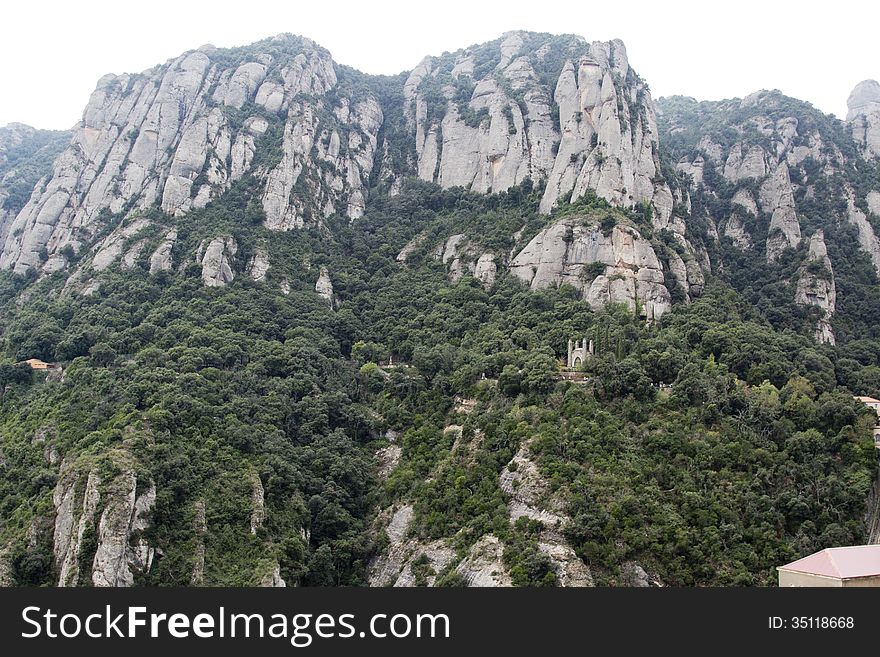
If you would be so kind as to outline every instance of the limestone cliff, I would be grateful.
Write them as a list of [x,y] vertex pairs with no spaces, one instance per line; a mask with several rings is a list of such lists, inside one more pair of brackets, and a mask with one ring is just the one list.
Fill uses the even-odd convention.
[[810,238],[808,255],[805,264],[799,269],[795,299],[796,303],[806,306],[817,306],[823,315],[817,321],[815,335],[818,342],[835,344],[835,337],[831,325],[831,318],[836,308],[836,288],[831,260],[828,256],[823,230],[819,230]]
[[[742,269],[769,267],[781,285],[788,287],[797,306],[819,308],[813,334],[817,341],[834,344],[835,336],[830,323],[838,305],[838,291],[829,251],[841,267],[862,267],[854,249],[863,251],[880,274],[880,241],[874,227],[880,215],[880,189],[876,189],[875,161],[880,135],[880,85],[870,80],[859,84],[849,98],[850,111],[846,122],[822,113],[806,103],[783,95],[777,91],[761,91],[742,99],[714,102],[700,102],[680,96],[658,101],[662,139],[670,146],[667,152],[686,188],[690,202],[688,227],[704,224],[713,260],[720,263],[725,259]],[[812,233],[803,257],[803,229]],[[730,272],[730,279],[735,285],[740,272]],[[841,290],[858,291],[842,285]],[[839,259],[851,260],[844,265]]]
[[94,586],[131,586],[136,573],[149,571],[155,551],[140,534],[149,526],[150,514],[155,501],[156,490],[151,482],[139,492],[137,478],[133,470],[124,470],[105,481],[99,468],[84,470],[77,463],[65,462],[53,496],[55,512],[54,535],[54,553],[59,586],[76,586],[89,576]]
[[235,277],[235,272],[233,268],[233,260],[238,250],[238,246],[234,238],[230,236],[220,236],[208,242],[204,241],[200,244],[196,253],[196,259],[201,265],[201,276],[203,284],[208,287],[221,287],[233,281]]
[[[68,146],[55,163],[52,175],[36,186],[28,202],[10,223],[0,251],[0,267],[22,273],[32,267],[52,272],[66,267],[71,247],[75,253],[90,245],[106,222],[107,213],[129,215],[157,204],[171,217],[204,206],[248,173],[263,181],[262,205],[269,229],[288,229],[338,213],[357,219],[363,212],[382,110],[371,95],[355,98],[337,89],[336,67],[328,52],[307,39],[283,35],[231,53],[207,46],[137,75],[107,75],[99,81]],[[258,169],[252,167],[256,153],[263,147],[279,155],[262,159]]]
[[0,128],[0,246],[6,241],[10,225],[29,197],[32,190],[41,178],[51,173],[52,165],[55,158],[65,147],[70,137],[69,132],[39,130],[17,122]]
[[[457,282],[466,275],[472,275],[484,288],[489,289],[494,285],[498,271],[496,263],[496,257],[492,252],[485,251],[474,241],[463,234],[454,234],[439,244],[433,253],[434,257],[443,262],[447,267],[450,282]],[[402,262],[406,261],[408,253],[413,248],[409,243],[398,255],[398,260]]]
[[850,125],[855,140],[860,146],[865,157],[870,158],[880,157],[880,83],[874,80],[865,80],[857,85],[851,93],[847,101],[848,112],[847,121]]
[[712,103],[701,103],[683,98],[662,99],[660,103],[664,137],[676,144],[675,169],[689,177],[690,191],[704,198],[725,199],[725,204],[703,202],[693,210],[741,250],[751,250],[760,239],[767,262],[777,262],[787,248],[796,249],[801,241],[801,221],[798,208],[798,197],[803,198],[814,178],[831,174],[845,166],[845,158],[834,142],[835,135],[815,118],[815,110],[804,103],[787,98],[775,91],[760,91],[744,98]]
[[671,309],[671,294],[666,286],[662,266],[651,244],[633,227],[619,223],[605,230],[594,217],[569,216],[559,220],[538,234],[510,262],[510,271],[534,289],[567,283],[575,287],[592,306],[597,308],[607,303],[623,303],[638,311],[648,320],[658,319]]
[[464,186],[480,192],[503,191],[527,178],[547,182],[541,208],[548,213],[562,196],[580,197],[589,188],[614,204],[631,206],[644,202],[653,205],[658,226],[669,225],[674,199],[660,172],[658,140],[653,107],[647,87],[631,69],[623,42],[588,42],[579,38],[511,32],[497,41],[436,58],[428,57],[410,74],[404,86],[405,113],[415,138],[416,170],[420,178],[439,183],[442,187]]

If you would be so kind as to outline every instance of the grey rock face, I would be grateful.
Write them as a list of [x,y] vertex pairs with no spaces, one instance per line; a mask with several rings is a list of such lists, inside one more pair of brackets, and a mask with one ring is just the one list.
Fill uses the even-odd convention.
[[204,500],[195,503],[193,525],[193,531],[196,538],[196,543],[195,552],[193,556],[193,568],[190,579],[190,585],[199,586],[204,583],[205,560],[206,552],[204,538],[207,532],[206,511]]
[[462,577],[469,587],[508,587],[512,585],[511,579],[503,562],[504,545],[495,535],[487,534],[471,547],[467,555],[456,568],[456,572]]
[[354,101],[342,91],[331,100],[326,95],[337,86],[335,67],[328,52],[308,40],[282,36],[272,42],[274,57],[252,47],[253,60],[231,65],[216,48],[189,52],[164,65],[136,75],[106,76],[100,80],[68,147],[56,161],[51,175],[37,186],[26,206],[13,218],[0,219],[0,267],[22,273],[32,267],[52,272],[67,266],[59,251],[68,244],[78,251],[90,243],[104,223],[102,212],[130,214],[159,202],[166,213],[177,216],[205,205],[250,171],[257,149],[273,123],[265,113],[235,120],[231,113],[256,105],[283,123],[282,158],[273,169],[253,172],[265,183],[263,202],[269,228],[287,229],[340,212],[355,220],[363,213],[382,114],[376,99],[368,95]]
[[734,212],[726,222],[724,228],[724,235],[731,238],[736,245],[743,250],[750,249],[752,245],[752,241],[742,218],[738,213]]
[[[281,162],[268,175],[263,200],[263,208],[266,214],[266,225],[272,230],[287,230],[304,226],[308,219],[319,220],[339,211],[353,220],[363,215],[366,198],[366,188],[372,168],[377,142],[377,135],[383,119],[381,109],[375,99],[368,98],[356,104],[345,103],[334,111],[335,123],[322,126],[317,108],[313,105],[301,102],[291,103],[283,138]],[[307,194],[292,194],[295,185],[305,186]]]
[[202,268],[201,277],[204,285],[210,287],[221,287],[233,281],[235,273],[232,267],[232,260],[237,252],[238,248],[237,244],[231,236],[221,236],[214,239],[206,246],[202,242],[197,253],[197,259],[201,262]]
[[787,248],[796,248],[801,239],[800,225],[797,217],[792,187],[787,164],[783,162],[777,166],[773,173],[765,180],[760,189],[759,198],[763,211],[771,216],[767,241],[767,260],[771,262],[777,260],[783,251]]
[[152,484],[137,497],[137,480],[134,472],[126,472],[112,481],[106,496],[106,502],[97,528],[98,544],[93,563],[92,578],[94,586],[112,587],[131,586],[134,582],[134,571],[149,571],[152,564],[154,550],[139,534],[149,526],[149,517],[155,502],[156,490]]
[[[455,283],[462,279],[465,275],[473,275],[486,290],[494,285],[497,274],[497,267],[494,253],[485,252],[476,244],[470,241],[466,235],[462,234],[451,235],[434,250],[434,257],[441,260],[448,267],[448,275],[450,282]],[[417,235],[398,255],[398,261],[405,261],[411,251],[418,247],[423,238]]]
[[[149,525],[156,494],[155,488],[151,483],[140,495],[136,495],[137,479],[133,471],[124,471],[109,481],[104,483],[95,470],[85,474],[66,462],[61,468],[61,474],[53,496],[55,510],[54,539],[54,556],[59,575],[58,586],[75,586],[83,582],[80,565],[84,559],[92,559],[92,583],[96,586],[131,586],[136,572],[147,572],[151,568],[154,551],[141,534]],[[95,533],[96,549],[94,556],[82,553],[84,537],[89,529]],[[96,514],[103,504],[99,519]]]
[[823,231],[819,230],[810,239],[808,256],[804,265],[800,268],[795,297],[796,303],[807,306],[811,305],[819,307],[824,315],[818,320],[815,335],[817,341],[824,343],[835,344],[835,338],[831,325],[831,318],[836,308],[836,289],[831,261],[828,255]]
[[[602,232],[595,220],[578,217],[565,217],[540,232],[510,263],[510,271],[534,289],[567,283],[580,290],[592,307],[598,308],[608,303],[624,303],[634,311],[640,307],[643,316],[650,320],[657,319],[671,309],[671,296],[666,286],[661,264],[652,247],[633,227],[617,224],[607,235]],[[589,267],[594,263],[605,267],[598,275],[591,274]]]
[[376,451],[375,458],[378,468],[378,472],[381,479],[386,480],[397,466],[399,464],[402,454],[402,450],[401,446],[392,444]]
[[[123,248],[128,240],[150,226],[150,222],[142,218],[137,218],[124,226],[114,231],[98,245],[95,254],[92,259],[91,266],[95,271],[103,271],[119,259],[123,254]],[[129,263],[133,260],[129,255]]]
[[11,551],[8,547],[4,547],[0,552],[0,587],[4,588],[13,586],[15,582],[14,576]]
[[866,201],[870,212],[876,216],[880,218],[880,192],[876,191],[870,191],[866,197]]
[[79,568],[81,547],[87,528],[94,525],[94,518],[100,497],[99,489],[100,479],[96,473],[89,473],[83,496],[79,499],[76,493],[76,485],[82,475],[71,467],[66,468],[62,465],[61,474],[53,495],[53,502],[56,515],[54,531],[54,556],[57,571],[59,575],[58,586],[76,586],[80,580]]
[[[653,107],[647,88],[630,69],[625,48],[621,41],[591,43],[573,37],[567,45],[572,54],[556,79],[544,80],[537,72],[553,47],[566,47],[559,44],[526,47],[524,33],[509,33],[493,45],[499,56],[495,69],[476,74],[471,51],[460,51],[450,58],[427,58],[411,73],[404,87],[405,111],[416,141],[417,175],[446,187],[461,185],[480,192],[505,190],[527,178],[548,181],[540,209],[548,213],[560,197],[570,192],[575,200],[590,189],[615,204],[632,205],[644,202],[653,204],[658,224],[665,227],[669,222],[673,200],[668,186],[659,177],[657,133]],[[430,91],[438,86],[445,100],[439,114]],[[474,88],[462,104],[456,85],[472,84]]]
[[[401,506],[384,510],[376,521],[380,525],[385,524],[384,532],[388,540],[388,546],[382,553],[372,560],[368,566],[367,573],[369,584],[374,587],[390,585],[397,587],[413,586],[417,583],[412,568],[412,562],[424,555],[430,568],[437,574],[450,564],[455,557],[455,550],[441,540],[424,543],[408,536],[408,530],[414,514],[412,506],[406,504]],[[436,574],[428,574],[426,578],[428,586],[433,585],[436,578]]]
[[539,538],[538,547],[551,560],[559,586],[576,587],[593,586],[592,574],[587,566],[576,554],[564,536],[563,527],[569,519],[563,511],[564,505],[550,494],[547,482],[542,478],[537,466],[532,460],[527,445],[523,445],[514,456],[511,462],[502,472],[499,479],[500,488],[509,496],[508,509],[511,523],[524,516],[542,523],[544,527]]
[[653,587],[662,587],[663,585],[659,578],[649,575],[641,565],[636,562],[625,562],[621,567],[622,583],[625,586],[640,588]]
[[880,275],[880,241],[874,231],[872,226],[864,212],[856,205],[851,190],[848,196],[848,212],[847,217],[850,223],[856,226],[858,233],[859,247],[869,255],[876,270]]
[[483,253],[477,260],[474,266],[473,276],[481,283],[484,288],[489,289],[494,285],[497,273],[497,267],[495,263],[495,256],[491,253]]
[[321,267],[319,277],[315,286],[315,292],[324,299],[332,308],[334,303],[333,286],[330,278],[328,269],[325,267]]
[[165,234],[163,240],[151,256],[149,260],[150,268],[150,274],[155,274],[160,271],[167,271],[172,269],[172,250],[177,239],[177,229],[172,229]]
[[[760,91],[742,100],[721,101],[712,109],[724,126],[726,137],[715,133],[702,135],[693,147],[694,154],[677,165],[680,171],[691,171],[693,162],[711,163],[716,171],[734,186],[731,212],[725,216],[712,216],[721,232],[732,240],[737,247],[745,250],[755,247],[755,236],[751,234],[749,226],[769,221],[769,233],[765,248],[768,262],[776,261],[785,249],[797,247],[801,240],[801,230],[795,202],[795,193],[801,185],[809,185],[812,181],[800,166],[809,158],[819,165],[821,175],[832,175],[845,166],[845,157],[834,143],[826,140],[816,125],[785,113],[792,112],[792,101],[777,92]],[[676,124],[674,110],[663,114],[670,117],[669,132],[673,135],[683,127]],[[712,188],[712,182],[704,180],[708,194],[721,192]],[[799,168],[794,182],[790,171]],[[665,111],[667,107],[664,100],[661,104]]]
[[261,244],[257,248],[248,266],[248,273],[254,282],[260,282],[264,281],[270,266],[268,251],[265,245]]
[[703,157],[698,155],[694,160],[686,159],[677,163],[676,168],[677,170],[690,176],[694,185],[697,186],[703,183],[703,174],[705,165],[705,161]]
[[266,573],[261,579],[259,585],[261,587],[267,588],[272,587],[286,587],[287,585],[285,581],[281,576],[280,567],[279,563],[275,562],[271,570]]
[[0,267],[22,272],[31,267],[41,267],[40,253],[44,248],[52,256],[68,243],[77,249],[100,229],[99,214],[101,210],[120,212],[147,207],[160,198],[163,176],[183,132],[204,110],[203,88],[214,69],[205,53],[195,52],[181,56],[169,64],[140,75],[106,76],[100,80],[67,149],[56,161],[51,179],[36,188],[29,202],[16,217],[0,256]]
[[850,125],[855,140],[862,148],[863,155],[867,158],[873,158],[880,157],[880,83],[874,80],[865,80],[857,85],[851,93],[847,102],[848,110],[847,121]]
[[723,172],[724,177],[733,182],[751,178],[763,178],[768,172],[768,166],[765,160],[766,154],[760,146],[753,146],[743,153],[743,145],[738,141],[730,150]]
[[70,140],[70,132],[39,130],[20,123],[12,123],[4,127],[0,127],[0,250],[6,240],[11,224],[26,200],[23,194],[28,194],[38,184],[40,180],[51,173],[53,160],[66,147]]
[[256,535],[258,531],[262,526],[265,518],[265,506],[264,489],[260,478],[255,472],[252,477],[252,489],[251,502],[252,510],[251,515],[250,530],[252,535]]

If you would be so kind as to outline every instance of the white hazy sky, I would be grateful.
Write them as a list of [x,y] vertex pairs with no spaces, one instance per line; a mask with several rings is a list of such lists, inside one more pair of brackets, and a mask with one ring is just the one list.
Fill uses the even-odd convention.
[[426,2],[338,1],[195,0],[93,1],[11,0],[3,5],[0,49],[0,126],[15,120],[44,128],[69,128],[78,120],[98,78],[107,73],[138,72],[208,42],[220,47],[244,45],[284,31],[310,37],[331,51],[336,61],[370,73],[395,73],[414,67],[426,54],[438,54],[496,38],[506,31],[516,29],[581,35],[590,40],[624,39],[633,68],[650,84],[654,97],[681,93],[704,100],[740,97],[762,88],[775,88],[843,118],[847,96],[856,83],[867,78],[880,78],[880,65],[876,37],[880,6],[866,0],[838,0],[834,2],[729,0],[719,3],[680,0],[580,2],[556,1],[437,0]]

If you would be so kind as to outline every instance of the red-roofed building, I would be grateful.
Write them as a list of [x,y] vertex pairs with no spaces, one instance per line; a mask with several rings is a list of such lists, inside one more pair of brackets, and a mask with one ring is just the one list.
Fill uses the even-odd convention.
[[777,568],[780,587],[880,587],[880,545],[856,546],[829,548],[786,565]]

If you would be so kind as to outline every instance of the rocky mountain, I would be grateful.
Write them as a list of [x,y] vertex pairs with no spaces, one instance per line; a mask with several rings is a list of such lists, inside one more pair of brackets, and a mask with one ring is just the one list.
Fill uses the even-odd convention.
[[[118,220],[142,216],[150,206],[161,208],[165,222],[206,205],[247,175],[258,181],[263,224],[272,231],[316,225],[337,212],[354,221],[363,214],[371,176],[388,181],[392,189],[409,173],[447,187],[464,186],[479,192],[502,192],[528,179],[543,186],[540,211],[550,212],[561,197],[575,201],[588,190],[615,205],[652,207],[655,226],[683,234],[683,225],[672,218],[673,196],[660,171],[658,136],[652,101],[646,86],[631,69],[621,41],[588,43],[581,38],[511,33],[496,41],[437,58],[428,57],[388,94],[378,82],[337,66],[326,51],[306,39],[284,35],[241,49],[225,52],[207,46],[137,75],[107,76],[100,81],[65,152],[16,218],[7,218],[0,267],[22,273],[32,268],[48,273],[68,270]],[[121,243],[149,233],[155,222],[137,218],[111,232],[95,247],[91,267],[99,272],[124,255],[135,260],[145,240],[123,255]],[[396,162],[391,153],[402,150],[405,155]]]
[[11,124],[0,129],[0,243],[5,243],[9,225],[28,199],[32,191],[40,179],[51,173],[53,160],[66,147],[70,134],[66,132],[40,130],[21,124]]
[[[71,133],[46,133],[15,124],[0,130],[0,469],[0,581],[36,585],[561,585],[766,584],[778,562],[808,547],[856,540],[876,465],[868,418],[851,395],[880,393],[880,240],[880,85],[864,81],[851,94],[846,122],[771,90],[717,103],[677,97],[654,100],[619,42],[511,31],[495,41],[432,57],[398,76],[368,76],[335,62],[326,50],[306,38],[282,35],[234,50],[203,46],[141,73],[104,76]],[[572,338],[593,346],[585,371],[559,372]],[[34,357],[50,364],[34,374],[23,362]],[[817,464],[828,496],[816,497]]]
[[[873,82],[860,83],[849,99],[851,110],[846,122],[822,114],[806,104],[773,92],[758,92],[742,100],[702,103],[683,98],[660,99],[662,137],[672,166],[685,178],[691,215],[688,235],[706,244],[716,263],[736,287],[743,270],[765,266],[788,289],[789,299],[814,315],[816,339],[834,343],[833,317],[839,300],[834,292],[834,260],[870,260],[876,270],[879,260],[876,226],[880,227],[877,203],[875,155],[870,148]],[[869,302],[863,298],[852,298],[852,306]],[[850,249],[853,242],[859,244],[861,255]],[[831,240],[830,254],[824,243]]]
[[867,80],[860,83],[854,88],[847,101],[848,111],[846,121],[850,124],[853,136],[866,158],[873,158],[880,157],[880,83],[874,80]]

